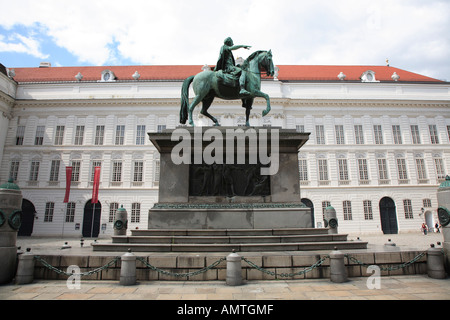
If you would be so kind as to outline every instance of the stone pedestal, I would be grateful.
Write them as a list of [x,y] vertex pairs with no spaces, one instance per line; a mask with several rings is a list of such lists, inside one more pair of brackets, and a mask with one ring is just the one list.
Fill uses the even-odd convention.
[[254,127],[247,128],[239,127],[183,127],[173,130],[165,130],[160,133],[149,133],[149,138],[160,153],[160,167],[159,200],[149,212],[149,229],[162,228],[218,228],[312,228],[311,210],[301,203],[298,164],[298,152],[308,139],[310,133],[300,133],[294,130],[276,128]]
[[0,284],[7,283],[13,279],[15,272],[17,256],[17,251],[16,242],[18,229],[20,228],[21,222],[22,193],[17,185],[15,185],[11,180],[7,183],[0,185],[0,265]]

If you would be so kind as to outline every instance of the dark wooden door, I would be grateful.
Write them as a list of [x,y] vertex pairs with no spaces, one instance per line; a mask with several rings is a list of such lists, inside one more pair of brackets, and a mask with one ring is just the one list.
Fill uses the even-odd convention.
[[380,200],[379,206],[380,210],[380,216],[383,234],[397,234],[398,230],[396,210],[395,202],[389,197],[385,197]]

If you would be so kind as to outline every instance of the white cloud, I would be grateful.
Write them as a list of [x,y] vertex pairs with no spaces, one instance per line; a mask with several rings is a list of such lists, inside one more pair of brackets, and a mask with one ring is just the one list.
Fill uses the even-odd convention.
[[47,54],[42,53],[40,49],[40,42],[32,37],[28,37],[15,33],[7,37],[0,35],[0,52],[6,52],[25,53],[38,58],[45,59],[49,57]]
[[[338,2],[330,0],[304,1],[292,0],[231,0],[227,1],[197,0],[184,1],[170,0],[160,1],[138,0],[131,1],[81,0],[74,2],[47,0],[18,0],[14,1],[0,0],[0,6],[8,8],[8,14],[3,16],[0,25],[9,29],[18,24],[30,27],[41,26],[57,45],[66,49],[78,58],[80,63],[103,65],[130,61],[137,64],[215,64],[220,47],[227,36],[231,36],[237,44],[252,45],[252,51],[240,50],[234,54],[245,57],[254,50],[273,50],[275,64],[383,64],[388,57],[393,65],[413,71],[432,70],[430,76],[450,78],[450,71],[446,58],[450,48],[448,33],[450,26],[450,2],[439,0],[400,0],[394,1],[342,0]],[[15,42],[35,53],[39,52],[39,45],[20,40]]]

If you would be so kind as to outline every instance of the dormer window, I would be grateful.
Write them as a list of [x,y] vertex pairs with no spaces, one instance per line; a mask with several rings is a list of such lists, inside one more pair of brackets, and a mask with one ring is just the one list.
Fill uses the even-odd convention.
[[360,77],[362,82],[378,82],[375,77],[375,72],[374,72],[371,70],[367,70]]
[[117,80],[114,74],[111,70],[103,70],[101,76],[101,81],[104,82],[109,82]]

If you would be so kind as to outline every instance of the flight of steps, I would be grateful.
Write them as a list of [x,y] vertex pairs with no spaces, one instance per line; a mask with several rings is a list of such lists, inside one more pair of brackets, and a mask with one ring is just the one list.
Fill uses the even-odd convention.
[[161,229],[131,230],[131,236],[112,236],[112,243],[100,243],[92,244],[94,251],[124,252],[130,249],[134,252],[231,252],[233,249],[238,252],[299,251],[333,250],[336,246],[339,250],[350,249],[367,249],[367,242],[359,241],[347,241],[347,234],[328,234],[328,228],[281,228],[279,229]]

